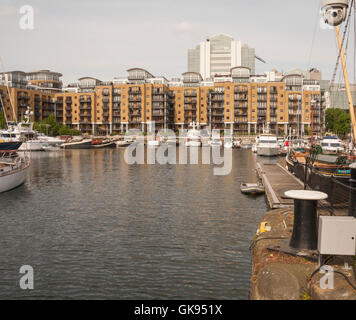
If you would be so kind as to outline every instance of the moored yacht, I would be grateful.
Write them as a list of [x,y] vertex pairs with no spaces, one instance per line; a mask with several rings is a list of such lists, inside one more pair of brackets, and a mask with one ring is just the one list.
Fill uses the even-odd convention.
[[201,141],[201,137],[200,130],[197,129],[197,126],[195,122],[194,121],[191,125],[192,128],[188,130],[188,132],[186,136],[185,145],[187,147],[201,147],[202,143]]
[[37,132],[33,130],[33,123],[26,123],[22,122],[18,124],[12,123],[8,123],[8,129],[4,130],[0,130],[0,139],[6,142],[22,142],[18,149],[20,151],[43,151],[42,147],[47,143],[43,140],[39,140],[37,136]]
[[260,156],[275,156],[279,155],[280,148],[278,144],[277,136],[270,134],[261,134],[256,145],[257,150],[257,154]]
[[92,140],[90,139],[84,139],[77,141],[73,140],[70,142],[65,143],[60,146],[61,148],[66,149],[91,149],[92,147]]
[[345,151],[345,147],[344,149],[343,143],[338,137],[334,136],[327,136],[323,138],[321,142],[321,146],[324,154],[339,154]]

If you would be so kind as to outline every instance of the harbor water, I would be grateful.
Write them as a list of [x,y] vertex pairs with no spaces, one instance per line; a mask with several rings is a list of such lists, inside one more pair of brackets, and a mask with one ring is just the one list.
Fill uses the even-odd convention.
[[[214,165],[128,165],[124,159],[125,149],[101,150],[73,150],[54,152],[32,153],[32,162],[25,184],[17,189],[0,195],[0,299],[244,299],[248,298],[251,264],[251,254],[249,250],[259,219],[268,210],[264,196],[250,197],[240,194],[240,182],[256,182],[256,155],[249,150],[233,150],[232,173],[227,176],[215,176],[213,171]],[[21,275],[19,271],[22,265],[31,265],[34,271],[34,290],[22,290],[19,285]]]

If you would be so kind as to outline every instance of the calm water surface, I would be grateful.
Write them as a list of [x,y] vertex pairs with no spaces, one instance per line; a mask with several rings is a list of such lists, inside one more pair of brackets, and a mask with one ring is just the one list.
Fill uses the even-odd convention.
[[[251,258],[249,249],[259,218],[266,212],[267,206],[264,197],[250,198],[240,194],[240,182],[256,181],[255,167],[256,157],[250,150],[233,150],[233,168],[230,176],[213,176],[213,165],[127,165],[124,160],[124,149],[110,150],[77,150],[32,154],[32,164],[25,185],[7,193],[0,194],[0,299],[24,298],[93,299],[248,299]],[[35,288],[32,292],[19,289],[19,270],[22,265],[30,265],[34,268]]]

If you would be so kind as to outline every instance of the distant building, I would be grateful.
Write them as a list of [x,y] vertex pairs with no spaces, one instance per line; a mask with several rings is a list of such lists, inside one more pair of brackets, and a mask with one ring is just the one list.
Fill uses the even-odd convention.
[[59,78],[50,76],[47,72],[36,75],[36,79],[27,79],[27,86],[23,83],[27,73],[16,72],[8,73],[7,81],[12,83],[9,89],[0,82],[0,107],[5,111],[7,120],[20,121],[29,107],[32,112],[30,120],[37,122],[54,115],[58,123],[64,124],[88,134],[101,135],[126,132],[132,128],[148,132],[152,130],[171,129],[175,130],[188,129],[191,123],[195,122],[202,127],[208,127],[212,129],[229,130],[239,135],[257,134],[267,127],[274,133],[286,134],[310,129],[312,122],[315,131],[321,131],[324,126],[324,104],[319,81],[305,78],[299,74],[283,75],[275,70],[267,72],[263,75],[253,75],[249,67],[232,67],[227,73],[204,79],[198,72],[184,72],[180,78],[175,78],[170,81],[161,76],[157,77],[141,67],[127,70],[127,77],[115,78],[108,83],[92,77],[86,76],[60,90],[47,90],[50,86],[47,82],[35,85],[31,81],[53,81],[57,86]]
[[[329,88],[327,98],[328,96],[327,104],[327,108],[337,108],[342,109],[348,112],[349,112],[349,102],[347,96],[346,90],[344,86],[334,86],[333,88]],[[352,86],[351,92],[354,106],[356,106],[356,89]]]
[[188,72],[193,72],[200,73],[203,79],[212,78],[215,76],[225,75],[230,73],[231,68],[242,66],[250,68],[252,74],[255,74],[255,49],[250,48],[246,45],[242,46],[240,41],[236,41],[233,37],[223,34],[220,34],[209,37],[206,41],[202,42],[194,49],[188,49]]
[[322,74],[319,70],[315,68],[312,68],[308,71],[309,77],[312,81],[313,80],[321,81],[322,79]]
[[62,76],[62,74],[57,72],[53,72],[49,70],[41,70],[33,72],[27,73],[26,74],[26,79],[31,85],[45,89],[56,91],[62,89],[62,82],[60,79]]

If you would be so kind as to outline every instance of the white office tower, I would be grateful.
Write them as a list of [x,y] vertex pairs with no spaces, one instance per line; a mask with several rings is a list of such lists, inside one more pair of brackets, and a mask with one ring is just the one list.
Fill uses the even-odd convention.
[[242,46],[240,41],[237,41],[229,35],[220,34],[208,38],[206,41],[202,42],[194,49],[188,50],[188,72],[197,72],[201,74],[203,79],[212,78],[217,75],[224,75],[230,73],[231,68],[241,66],[249,67],[253,75],[255,72],[255,50],[250,48],[246,45]]

